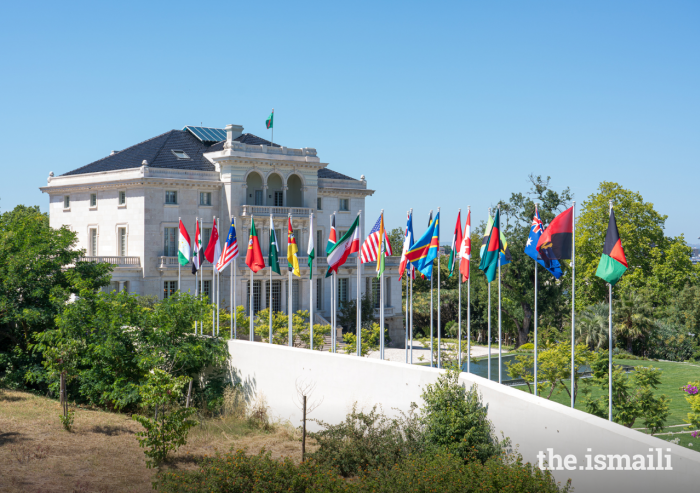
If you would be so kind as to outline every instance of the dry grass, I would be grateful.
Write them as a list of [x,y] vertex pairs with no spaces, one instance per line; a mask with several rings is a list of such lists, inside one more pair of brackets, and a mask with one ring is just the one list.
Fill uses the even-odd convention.
[[[22,392],[6,391],[0,395],[0,492],[68,492],[75,493],[142,492],[153,491],[151,484],[157,471],[146,468],[143,449],[139,448],[135,434],[142,427],[127,415],[84,409],[77,409],[72,433],[66,432],[59,421],[60,406],[57,401]],[[262,448],[271,451],[273,457],[290,457],[297,461],[301,459],[300,432],[291,425],[275,424],[265,431],[253,427],[239,415],[233,414],[228,417],[203,420],[201,424],[190,431],[187,445],[180,448],[162,468],[169,469],[194,469],[201,457],[235,449],[247,448],[249,453],[256,453]]]

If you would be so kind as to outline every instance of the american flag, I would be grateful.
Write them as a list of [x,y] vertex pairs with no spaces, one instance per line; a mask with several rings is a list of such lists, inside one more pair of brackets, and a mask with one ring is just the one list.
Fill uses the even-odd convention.
[[217,271],[222,271],[233,259],[238,257],[239,252],[238,247],[235,226],[235,222],[232,221],[226,241],[224,249],[216,265]]
[[[372,261],[376,262],[379,250],[380,242],[379,233],[382,216],[380,216],[362,246],[361,253],[361,263],[366,263]],[[386,240],[385,247],[385,255],[389,256],[393,255],[390,243],[385,229],[385,236]]]

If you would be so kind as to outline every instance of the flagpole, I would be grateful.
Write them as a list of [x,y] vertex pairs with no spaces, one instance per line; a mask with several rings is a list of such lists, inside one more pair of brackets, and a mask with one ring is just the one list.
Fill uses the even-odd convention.
[[[361,308],[362,310],[361,301],[361,252],[357,252],[356,264],[357,266],[357,275],[356,298],[356,311],[357,315],[356,322],[356,352],[358,357],[361,357],[362,338],[361,327]],[[358,210],[358,228],[361,223],[362,225],[361,216],[362,210]]]
[[[203,285],[204,279],[203,281],[204,276],[203,265],[204,259],[200,258],[198,252],[199,269],[201,272],[199,276],[200,286],[200,299],[203,300]],[[200,228],[200,243],[203,233],[203,218],[199,218]],[[203,337],[203,315],[200,311],[200,332]],[[197,243],[194,247],[199,249],[199,245]]]
[[332,352],[335,353],[336,351],[336,347],[337,331],[336,329],[337,325],[336,321],[337,313],[337,272],[334,271],[332,275],[332,280],[333,284],[332,289],[333,304],[332,323]]
[[[195,289],[194,294],[196,300],[198,289],[197,291],[198,283],[198,271],[200,269],[195,270]],[[197,335],[197,320],[195,320],[195,335]],[[192,257],[194,252],[194,251],[191,247],[191,253],[190,257]],[[196,239],[196,227],[195,229],[195,241]],[[194,259],[191,258],[191,259],[194,265]],[[198,218],[196,218],[196,223],[198,220]],[[196,245],[196,240],[195,242],[195,247]]]
[[575,202],[574,200],[572,208],[572,256],[571,260],[572,278],[572,332],[571,334],[572,338],[571,345],[572,343],[571,352],[571,407],[575,408]]
[[[268,308],[269,312],[269,344],[273,343],[272,315],[272,265],[270,261],[269,284],[269,298],[268,296],[269,302]],[[270,214],[270,235],[274,234],[273,216],[274,215]],[[277,238],[275,238],[275,245],[271,244],[268,246],[271,248],[276,245]]]
[[[613,385],[612,376],[612,365],[613,343],[612,309],[612,284],[609,283],[609,366],[609,415],[609,421],[613,422],[613,406],[612,389]],[[612,200],[609,200],[609,208],[611,215],[613,210]]]
[[274,109],[273,107],[272,112],[271,129],[272,134],[271,135],[271,148],[274,141]]
[[[407,262],[407,266],[409,270],[410,288],[410,364],[413,365],[413,293],[412,289],[414,272],[412,264],[409,262]],[[409,212],[411,220],[411,227],[412,225],[412,213],[413,209],[411,208]]]
[[[311,261],[309,265],[310,273],[309,279],[310,285],[310,292],[309,309],[310,337],[310,350],[313,350],[313,257],[311,257]],[[313,235],[314,235],[313,220],[314,215],[311,211],[310,215],[309,232],[310,238],[310,242],[314,240]],[[312,251],[313,251],[315,255],[315,247]],[[310,256],[310,251],[306,253]]]
[[[215,271],[213,261],[212,262],[212,283],[210,291],[210,303],[212,303],[212,336],[216,335],[215,334],[215,325],[216,325],[214,300],[215,292]],[[213,232],[216,225],[216,216],[213,216],[213,225],[212,232],[210,236],[209,241],[210,243],[212,240]]]
[[538,382],[537,367],[538,345],[538,318],[537,303],[538,277],[538,264],[536,259],[535,262],[535,267],[534,280],[535,284],[534,313],[535,320],[534,321],[534,386],[534,395],[537,396],[538,394]]
[[[331,352],[335,354],[335,293],[336,273],[332,271],[331,280],[331,335],[330,333],[331,341]],[[329,239],[330,237],[330,233],[333,229],[334,219],[336,212],[335,210],[330,218],[331,228],[329,231]],[[337,232],[336,234],[336,244],[337,242]]]
[[[434,364],[433,361],[433,310],[434,306],[433,299],[433,281],[432,268],[431,273],[430,279],[431,287],[430,291],[431,295],[430,310],[430,367],[432,368]],[[431,219],[428,226],[430,227],[432,220],[432,209],[430,215]]]
[[237,301],[236,297],[237,283],[237,258],[233,258],[233,277],[232,282],[233,300],[232,304],[233,308],[233,338],[237,340],[237,307],[236,305]]
[[[461,304],[462,275],[459,268],[460,264],[460,258],[459,253],[461,249],[461,245],[455,245],[458,251],[454,253],[454,261],[457,265],[458,296],[458,361],[459,371],[462,372],[462,344],[461,340],[462,330],[461,309],[462,303]],[[458,213],[458,218],[461,218],[461,207]],[[453,265],[453,271],[454,269],[454,263]],[[461,222],[460,227],[461,229]]]
[[498,209],[499,219],[499,236],[498,240],[499,244],[498,259],[498,334],[499,340],[498,345],[499,351],[498,366],[498,372],[499,384],[503,383],[502,382],[502,328],[501,305],[501,259],[500,226],[500,205]]
[[[440,268],[441,260],[439,240],[439,232],[440,224],[439,221],[437,225],[438,229],[438,238],[437,253],[438,261],[437,265],[438,269],[438,273],[437,304],[437,326],[438,348],[438,368],[441,368],[441,317],[440,288],[441,290],[440,282],[441,284],[440,275]],[[439,218],[440,207],[437,208],[438,216]]]
[[[218,339],[220,332],[220,300],[221,296],[220,291],[220,272],[213,266],[216,270],[217,288],[217,296],[216,300],[217,314],[216,323],[217,321],[217,330],[216,334]],[[220,228],[220,217],[217,223],[217,232]],[[215,259],[215,263],[218,263],[219,259]],[[217,242],[220,246],[219,240],[217,237]]]
[[[469,259],[468,266],[469,266],[467,282],[468,288],[468,297],[467,304],[468,302],[467,324],[468,324],[467,329],[467,372],[470,373],[470,281],[471,277],[470,275],[471,263],[471,258]],[[468,206],[468,212],[469,224],[470,226],[469,231],[471,230],[470,211],[470,206]],[[471,257],[471,239],[470,241],[470,257]]]
[[[249,339],[252,343],[254,340],[253,315],[254,305],[253,307],[254,300],[253,296],[254,288],[253,271],[251,267],[250,271],[249,292]],[[251,216],[251,230],[254,223],[254,218],[255,217]],[[249,232],[249,238],[251,233]]]
[[[487,372],[489,380],[491,380],[491,287],[490,283],[487,278],[488,290],[488,368]],[[491,208],[489,208],[489,219],[491,216]]]
[[[293,297],[293,289],[292,270],[288,270],[288,277],[289,291],[288,296],[289,300],[288,309],[288,343],[289,347],[293,347],[293,309],[292,305]],[[291,223],[291,213],[288,214],[288,225],[292,224]],[[293,229],[292,232],[293,235]],[[289,239],[289,233],[288,236]],[[289,243],[288,246],[289,249]]]
[[[178,291],[181,291],[181,265],[178,257]],[[179,217],[178,220],[178,239],[179,241],[180,230],[179,230],[181,222],[181,217]]]
[[408,357],[409,348],[408,350],[409,338],[409,323],[408,319],[409,315],[409,294],[408,292],[409,288],[408,283],[408,278],[406,278],[406,282],[405,305],[406,309],[405,322],[405,363],[408,364]]

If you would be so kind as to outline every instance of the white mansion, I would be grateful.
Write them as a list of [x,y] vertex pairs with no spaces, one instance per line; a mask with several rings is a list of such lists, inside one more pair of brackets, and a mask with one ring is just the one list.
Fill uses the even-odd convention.
[[[358,180],[330,170],[320,161],[314,148],[293,149],[275,144],[243,131],[241,125],[229,125],[224,129],[193,127],[170,131],[57,177],[50,173],[47,186],[40,189],[50,196],[50,224],[55,228],[65,225],[78,234],[78,248],[86,250],[85,260],[115,264],[111,288],[164,298],[178,290],[195,292],[195,279],[189,265],[182,268],[180,287],[178,283],[178,221],[180,217],[193,240],[197,218],[203,219],[203,246],[207,245],[214,217],[218,219],[219,235],[223,246],[231,221],[235,216],[240,254],[237,264],[237,301],[248,309],[250,272],[244,261],[249,229],[254,215],[263,253],[267,257],[271,213],[280,247],[282,275],[272,274],[272,309],[286,311],[287,289],[292,289],[293,310],[308,309],[311,302],[322,317],[330,318],[330,285],[332,277],[324,278],[327,265],[325,257],[317,258],[314,267],[314,300],[309,300],[308,268],[306,258],[299,258],[303,276],[288,285],[285,262],[287,217],[291,214],[300,256],[305,256],[309,233],[315,235],[317,255],[324,255],[332,214],[336,211],[336,228],[341,236],[362,210],[361,231],[365,239],[365,197],[373,194],[363,176]],[[404,340],[401,285],[398,275],[398,257],[387,258],[385,277],[386,323],[393,341],[402,345]],[[337,292],[338,304],[356,298],[356,259],[349,259],[347,264],[339,270]],[[269,267],[254,275],[253,287],[254,311],[269,306]],[[373,264],[363,267],[361,291],[372,290],[378,307],[378,284]],[[220,300],[222,308],[229,305],[231,267],[221,274]],[[204,291],[209,294],[212,288],[212,265],[204,263]],[[314,231],[309,231],[309,213],[315,213]],[[380,211],[371,211],[368,224],[373,225]]]

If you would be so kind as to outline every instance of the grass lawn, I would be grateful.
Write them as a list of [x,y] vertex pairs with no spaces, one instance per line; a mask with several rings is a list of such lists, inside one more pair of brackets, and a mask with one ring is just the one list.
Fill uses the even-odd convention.
[[[76,409],[74,428],[70,433],[63,430],[59,420],[60,406],[57,401],[27,393],[6,390],[0,393],[0,492],[97,492],[101,493],[122,492],[152,492],[152,482],[158,470],[146,468],[143,450],[139,447],[135,433],[142,430],[141,426],[124,414],[84,409]],[[214,418],[201,420],[201,424],[190,431],[187,444],[174,453],[170,461],[163,466],[164,470],[193,469],[203,456],[246,447],[249,453],[256,453],[263,447],[275,457],[287,456],[297,461],[301,460],[301,445],[298,432],[290,426],[277,425],[268,433],[249,426],[244,420]],[[307,450],[314,447],[307,442]]]
[[[666,423],[667,427],[660,433],[674,432],[674,435],[663,435],[658,437],[667,440],[680,438],[680,444],[686,446],[692,442],[695,449],[700,449],[700,439],[693,439],[688,432],[683,432],[684,427],[669,427],[675,425],[686,424],[685,419],[691,408],[685,399],[686,393],[679,389],[690,381],[700,381],[700,364],[648,361],[644,360],[614,359],[615,364],[634,366],[653,366],[662,370],[661,384],[656,392],[667,395],[670,400],[669,406],[670,414]],[[570,397],[562,388],[562,391],[552,396],[552,401],[566,405],[570,405]],[[576,404],[576,409],[585,410],[585,398],[580,398]],[[601,389],[594,389],[591,395],[593,398],[601,396],[605,392]],[[515,386],[517,390],[528,391],[528,386]],[[633,427],[639,428],[644,425],[638,421]]]

